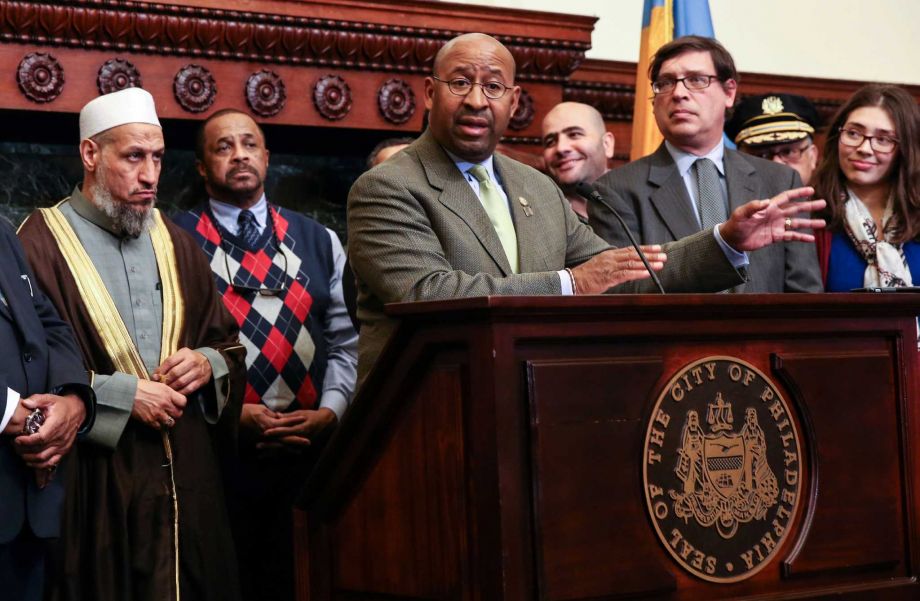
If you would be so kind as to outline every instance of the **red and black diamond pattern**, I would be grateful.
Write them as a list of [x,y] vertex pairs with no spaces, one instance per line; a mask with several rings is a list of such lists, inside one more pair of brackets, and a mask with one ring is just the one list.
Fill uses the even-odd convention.
[[[300,268],[302,264],[295,251],[296,241],[287,236],[287,222],[275,209],[270,209],[284,258],[273,242],[270,227],[265,229],[254,251],[248,251],[234,243],[235,238],[213,221],[207,212],[202,212],[195,231],[203,240],[202,246],[210,261],[224,304],[239,324],[241,341],[247,349],[247,382],[244,403],[262,403],[273,410],[280,411],[315,407],[317,396],[309,371],[313,357],[314,347],[307,325],[312,298],[306,287],[308,278]],[[254,291],[239,290],[230,285],[252,288],[287,288],[278,295],[261,295]]]

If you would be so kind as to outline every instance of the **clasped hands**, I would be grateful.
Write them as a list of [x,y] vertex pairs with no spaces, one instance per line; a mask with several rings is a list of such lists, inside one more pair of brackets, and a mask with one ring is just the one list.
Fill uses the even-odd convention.
[[[61,460],[72,448],[77,433],[86,416],[86,408],[82,399],[75,394],[56,395],[52,394],[38,394],[21,399],[18,407],[4,430],[4,434],[20,434],[15,438],[13,447],[16,453],[21,456],[26,465],[34,469],[38,486],[42,489],[48,483]],[[21,434],[27,416],[35,409],[41,409],[45,416],[45,421],[35,434]]]
[[317,410],[297,410],[286,413],[276,412],[261,404],[243,404],[240,426],[256,439],[256,449],[271,452],[285,449],[298,451],[311,445],[311,438],[317,435],[338,420],[336,414],[328,408],[321,408]]
[[212,374],[210,363],[203,354],[184,347],[166,359],[153,373],[150,380],[139,379],[132,409],[132,417],[155,429],[171,428],[182,415],[187,402],[186,396],[196,391],[210,381]]
[[[824,220],[796,216],[821,210],[826,204],[824,200],[797,200],[809,197],[815,193],[812,187],[802,187],[783,192],[770,199],[750,201],[734,210],[727,221],[719,225],[719,232],[724,242],[738,252],[750,252],[780,241],[814,242],[814,235],[798,229],[819,229],[825,226]],[[649,274],[634,248],[624,247],[605,251],[571,270],[576,286],[576,294],[601,294],[610,288],[625,282],[647,278]],[[660,245],[643,245],[642,249],[653,271],[660,271],[668,258]]]

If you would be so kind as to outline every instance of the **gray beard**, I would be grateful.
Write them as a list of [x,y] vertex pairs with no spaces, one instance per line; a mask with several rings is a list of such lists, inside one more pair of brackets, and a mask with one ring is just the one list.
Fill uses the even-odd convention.
[[97,172],[97,184],[93,190],[94,204],[106,215],[112,220],[114,230],[119,234],[135,238],[150,228],[153,220],[153,209],[156,203],[156,198],[147,211],[141,212],[133,210],[128,204],[117,201],[113,198],[105,183],[105,172],[100,168]]

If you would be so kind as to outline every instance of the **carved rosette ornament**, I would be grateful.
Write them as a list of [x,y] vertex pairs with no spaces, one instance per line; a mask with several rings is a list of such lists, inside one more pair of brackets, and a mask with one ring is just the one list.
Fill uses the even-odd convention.
[[97,77],[97,84],[100,94],[107,94],[132,87],[142,87],[141,77],[137,68],[130,62],[124,59],[115,58],[106,61],[100,68]]
[[26,55],[19,64],[17,71],[17,81],[20,89],[27,98],[37,103],[47,103],[56,99],[61,93],[65,84],[63,67],[51,54],[37,52]]
[[313,90],[313,102],[320,115],[329,120],[339,120],[345,117],[350,111],[352,107],[352,97],[350,88],[344,79],[335,75],[327,75],[319,79],[316,83]]
[[517,131],[526,129],[533,122],[535,115],[534,102],[532,97],[527,91],[522,89],[519,100],[518,106],[511,118],[509,122],[509,127],[513,130]]
[[270,117],[275,115],[283,109],[286,101],[286,92],[285,85],[281,77],[272,71],[265,69],[252,74],[247,81],[245,89],[246,100],[253,112],[262,117]]
[[217,94],[217,87],[214,78],[208,68],[195,64],[188,64],[180,69],[176,74],[173,87],[175,98],[183,109],[192,113],[198,113],[206,111],[212,106]]
[[401,79],[394,78],[386,81],[378,91],[378,105],[381,113],[386,120],[397,125],[407,122],[413,116],[416,106],[414,93],[410,85]]

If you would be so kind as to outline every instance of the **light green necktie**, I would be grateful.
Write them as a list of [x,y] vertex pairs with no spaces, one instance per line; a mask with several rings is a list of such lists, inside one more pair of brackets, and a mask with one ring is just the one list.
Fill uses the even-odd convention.
[[513,273],[519,273],[519,263],[516,234],[508,205],[490,178],[487,169],[481,165],[476,165],[468,170],[479,183],[480,199],[500,240]]

